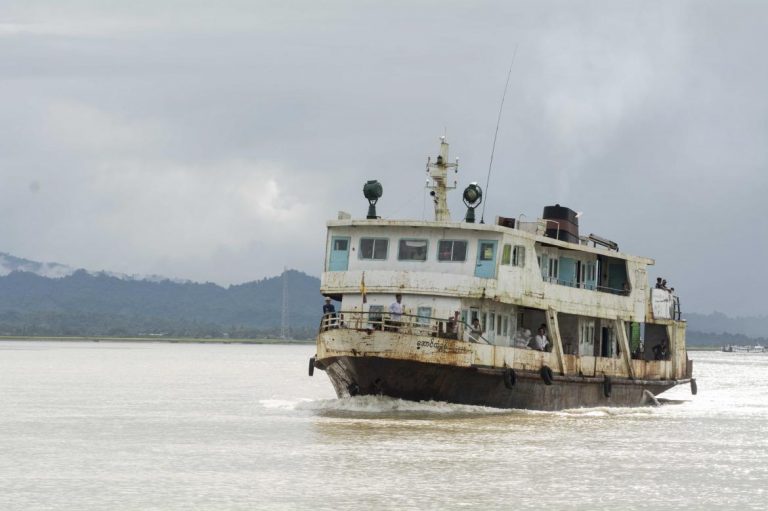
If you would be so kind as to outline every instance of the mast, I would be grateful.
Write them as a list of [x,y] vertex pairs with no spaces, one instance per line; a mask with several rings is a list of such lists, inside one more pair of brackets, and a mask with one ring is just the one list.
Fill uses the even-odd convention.
[[427,188],[431,189],[430,194],[433,198],[435,210],[435,221],[451,221],[450,212],[447,205],[447,191],[457,188],[455,180],[453,185],[448,186],[448,170],[453,168],[456,173],[458,172],[458,158],[456,158],[455,163],[448,163],[449,145],[446,141],[445,136],[441,136],[440,153],[434,163],[428,158],[427,167],[427,172],[432,181],[427,183]]

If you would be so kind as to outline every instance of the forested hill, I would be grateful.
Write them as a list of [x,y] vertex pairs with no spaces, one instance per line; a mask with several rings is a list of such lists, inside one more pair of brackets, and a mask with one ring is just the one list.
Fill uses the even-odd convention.
[[[82,335],[125,336],[159,334],[178,336],[209,336],[252,337],[279,334],[282,319],[283,287],[282,276],[231,286],[226,288],[210,283],[134,280],[79,270],[63,278],[50,278],[23,271],[14,271],[0,278],[0,335]],[[297,271],[288,271],[284,273],[286,293],[288,335],[295,338],[308,338],[314,335],[321,313],[323,299],[319,293],[319,279]]]

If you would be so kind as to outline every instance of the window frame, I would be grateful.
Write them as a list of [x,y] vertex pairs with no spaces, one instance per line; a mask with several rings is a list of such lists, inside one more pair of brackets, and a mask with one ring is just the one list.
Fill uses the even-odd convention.
[[[425,262],[428,260],[429,244],[429,239],[417,238],[400,238],[398,241],[398,253],[397,257],[398,261],[419,262]],[[410,241],[425,242],[424,257],[423,259],[411,259],[409,258],[405,259],[401,257],[401,244]]]
[[[362,260],[373,261],[387,261],[389,254],[388,250],[389,248],[389,238],[383,237],[361,237],[360,239],[358,255],[358,259]],[[386,242],[385,254],[383,258],[378,258],[374,257],[376,250],[376,241],[382,241]],[[372,240],[373,242],[371,249],[371,257],[363,257],[363,251],[362,244],[364,240]]]
[[526,247],[523,245],[514,245],[512,250],[511,265],[517,267],[525,267],[526,251]]
[[510,265],[512,258],[512,245],[507,243],[508,244],[503,244],[502,255],[500,265]]
[[[437,245],[436,258],[438,262],[445,263],[466,263],[467,259],[468,251],[468,240],[456,239],[439,239]],[[451,259],[441,259],[441,247],[440,245],[445,242],[451,242]],[[454,252],[456,243],[464,243],[464,257],[462,260],[454,259]]]

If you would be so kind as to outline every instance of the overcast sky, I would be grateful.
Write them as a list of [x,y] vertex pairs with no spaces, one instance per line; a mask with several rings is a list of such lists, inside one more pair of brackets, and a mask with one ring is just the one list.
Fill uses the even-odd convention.
[[[543,2],[477,1],[216,1],[0,1],[0,252],[96,270],[152,274],[229,284],[278,275],[285,265],[318,276],[322,270],[325,222],[342,209],[363,217],[368,207],[360,192],[366,179],[380,179],[385,189],[377,211],[386,218],[421,218],[432,213],[423,188],[425,157],[436,154],[440,135],[447,133],[453,155],[462,157],[458,183],[485,182],[498,109],[512,55],[517,47],[487,198],[486,221],[498,215],[538,217],[544,205],[559,203],[583,212],[580,231],[614,239],[624,251],[657,259],[648,276],[662,275],[679,291],[684,311],[767,314],[768,185],[768,2],[596,1]],[[448,201],[455,219],[463,215],[458,192]]]

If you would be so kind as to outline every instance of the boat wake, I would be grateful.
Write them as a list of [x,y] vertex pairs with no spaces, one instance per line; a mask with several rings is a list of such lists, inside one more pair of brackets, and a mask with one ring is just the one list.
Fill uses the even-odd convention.
[[445,417],[458,416],[462,417],[519,413],[518,411],[479,406],[465,405],[434,401],[410,401],[384,396],[356,396],[336,399],[326,399],[316,400],[302,399],[293,401],[283,400],[261,400],[260,404],[266,408],[301,411],[323,416],[391,417],[395,416],[403,418],[418,418],[422,416],[441,416]]

